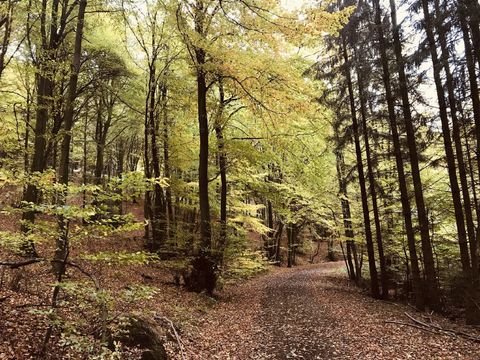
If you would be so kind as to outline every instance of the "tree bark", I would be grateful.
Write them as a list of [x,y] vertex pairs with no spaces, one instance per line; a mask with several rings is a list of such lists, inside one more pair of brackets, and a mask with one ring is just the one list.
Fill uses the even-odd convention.
[[358,284],[358,281],[360,276],[357,272],[357,267],[354,266],[352,255],[353,254],[352,247],[354,244],[354,233],[351,218],[351,214],[350,203],[348,199],[347,189],[347,185],[343,175],[343,171],[344,165],[343,155],[338,148],[335,153],[336,153],[336,158],[337,176],[339,184],[339,194],[341,198],[342,216],[343,218],[344,232],[346,239],[346,263],[348,267],[348,272],[351,280]]
[[[479,274],[478,249],[470,195],[462,143],[461,138],[461,126],[458,118],[457,103],[455,92],[454,78],[450,69],[449,58],[450,58],[446,35],[447,29],[437,21],[435,22],[441,51],[441,61],[446,77],[447,92],[453,129],[452,134],[455,146],[457,164],[463,198],[466,227],[470,253],[471,272],[470,277],[471,282],[469,291],[466,296],[471,299],[467,303],[467,320],[471,323],[480,324],[480,309],[478,306],[479,293],[478,289],[479,281]],[[435,0],[435,11],[439,17],[441,13],[439,1]]]
[[415,239],[409,238],[408,245],[411,265],[413,289],[416,307],[422,311],[425,302],[434,309],[438,308],[440,303],[432,248],[429,230],[429,224],[424,201],[423,186],[420,171],[418,153],[408,90],[408,83],[405,68],[405,63],[402,52],[402,48],[400,36],[400,27],[397,22],[396,7],[394,0],[390,0],[391,15],[394,45],[394,49],[396,58],[396,66],[399,78],[399,88],[402,101],[402,108],[404,116],[404,123],[407,136],[407,142],[409,154],[418,218],[419,223],[425,274],[427,285],[426,291],[423,291],[423,287],[421,283],[420,273],[415,243]]
[[[87,4],[87,0],[79,0],[79,5],[76,29],[75,42],[69,85],[64,117],[64,128],[65,132],[61,146],[61,154],[59,174],[59,183],[65,186],[59,197],[59,205],[62,206],[66,205],[67,188],[69,181],[70,148],[72,136],[71,132],[74,124],[74,104],[77,94],[78,77],[81,64],[81,56],[85,13]],[[69,250],[68,234],[69,220],[62,215],[58,216],[59,232],[59,236],[56,242],[56,248],[54,258],[52,265],[54,270],[57,275],[65,273],[65,265]]]
[[6,0],[6,9],[5,13],[1,15],[0,20],[0,28],[4,27],[3,35],[1,40],[0,55],[0,80],[4,70],[7,65],[6,56],[7,58],[7,52],[9,48],[12,30],[13,19],[14,11],[14,7],[17,1],[11,0]]
[[[428,0],[421,0],[424,17],[424,25],[427,36],[428,45],[433,66],[434,77],[439,105],[443,134],[444,144],[447,161],[448,170],[457,229],[462,269],[468,283],[471,279],[471,267],[467,237],[465,229],[465,221],[458,182],[457,173],[451,135],[447,110],[447,104],[444,92],[441,74],[441,70],[443,69],[443,65],[439,58],[437,50],[434,29],[434,23],[430,13]],[[473,323],[475,319],[470,318],[469,310],[467,312],[467,322]],[[467,303],[471,300],[467,298]]]
[[[47,127],[53,89],[53,85],[49,75],[53,54],[58,45],[57,40],[57,25],[59,0],[54,0],[51,5],[51,23],[49,37],[46,30],[47,16],[47,1],[43,0],[40,15],[41,39],[40,55],[35,65],[37,69],[36,79],[37,95],[36,117],[34,141],[34,151],[32,156],[31,173],[40,173],[44,171],[46,163],[47,131]],[[21,230],[23,234],[29,234],[35,220],[35,212],[29,209],[22,212],[22,221]],[[40,192],[34,183],[29,183],[27,187],[22,200],[28,203],[38,204]],[[26,241],[22,246],[23,255],[34,257],[38,257],[34,244],[30,241]]]
[[[477,148],[478,149],[480,145],[480,94],[477,76],[474,51],[468,28],[466,8],[460,7],[458,14],[465,48],[465,55],[467,66],[469,82],[470,94],[473,110],[475,129],[475,133]],[[474,172],[471,159],[471,154],[469,150],[468,138],[466,136],[468,162],[470,163],[470,174]],[[478,209],[478,204],[475,200],[475,205],[477,216],[477,222],[480,223],[480,209]],[[480,170],[480,156],[476,156],[477,162],[477,170]],[[474,181],[472,181],[472,190],[475,196],[476,189]]]
[[364,223],[368,257],[369,267],[371,282],[371,290],[373,298],[380,298],[380,293],[377,270],[375,260],[375,255],[371,229],[368,199],[363,165],[362,152],[360,143],[359,130],[355,105],[355,98],[350,69],[350,64],[347,49],[347,45],[344,35],[343,38],[343,48],[342,50],[344,59],[345,75],[347,82],[348,92],[353,129],[356,153],[357,165],[361,193]]
[[227,243],[227,193],[228,189],[227,178],[227,155],[225,149],[225,141],[223,131],[223,127],[224,125],[221,120],[224,112],[225,97],[223,85],[221,79],[219,82],[219,110],[215,125],[215,130],[217,141],[217,150],[218,162],[220,177],[220,223],[218,252],[219,262],[222,262],[223,258],[223,254]]
[[374,172],[367,123],[367,112],[366,97],[364,81],[362,70],[361,70],[358,62],[362,60],[357,58],[356,67],[360,105],[360,111],[361,115],[365,147],[367,167],[367,171],[369,182],[370,195],[371,197],[375,228],[375,232],[380,266],[381,290],[381,297],[384,299],[388,298],[388,278],[386,262],[383,245],[382,232],[380,221],[380,216],[378,206]]
[[[168,88],[163,84],[162,93],[162,103],[163,107],[162,111],[163,117],[163,144],[164,166],[164,174],[167,179],[171,180],[171,166],[170,161],[169,138],[169,128],[170,126],[168,116],[169,115],[168,108]],[[174,239],[176,235],[175,232],[176,232],[175,215],[172,200],[172,195],[171,186],[169,186],[165,189],[166,211],[167,209],[166,218],[166,238],[170,240]]]

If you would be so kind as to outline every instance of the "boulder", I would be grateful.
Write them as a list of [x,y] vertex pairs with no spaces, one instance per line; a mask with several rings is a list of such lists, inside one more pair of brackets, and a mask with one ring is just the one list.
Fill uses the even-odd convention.
[[152,320],[136,315],[130,317],[127,324],[124,329],[124,334],[119,340],[128,347],[136,347],[143,350],[141,360],[169,360],[164,346],[166,341],[167,341],[168,331]]

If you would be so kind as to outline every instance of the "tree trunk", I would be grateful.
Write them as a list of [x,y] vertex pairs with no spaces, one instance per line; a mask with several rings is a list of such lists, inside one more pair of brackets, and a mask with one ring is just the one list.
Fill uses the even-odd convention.
[[[149,144],[150,124],[150,109],[152,101],[151,100],[152,94],[154,94],[156,85],[155,80],[155,70],[153,63],[149,65],[149,78],[147,94],[145,102],[144,127],[144,147],[143,151],[144,159],[144,172],[146,179],[152,179],[152,173],[150,159],[150,148]],[[151,189],[147,187],[144,197],[144,215],[145,219],[144,236],[146,242],[146,246],[149,250],[153,248],[150,230],[152,218],[152,197],[153,197]]]
[[[478,291],[479,277],[478,249],[473,218],[472,207],[465,163],[461,138],[461,126],[458,117],[454,80],[449,63],[449,53],[446,35],[446,29],[436,21],[436,28],[440,44],[441,52],[441,62],[446,75],[446,80],[448,99],[453,129],[452,134],[455,146],[458,169],[458,174],[460,178],[461,189],[463,197],[467,235],[469,244],[471,268],[470,291],[467,295],[471,301],[467,301],[468,308],[467,315],[469,322],[473,323],[480,324],[480,309],[477,304],[478,304],[479,295]],[[438,0],[435,0],[435,7],[437,15],[439,17],[441,9]]]
[[1,14],[0,21],[2,25],[0,27],[4,27],[3,36],[1,40],[0,55],[0,80],[4,70],[6,66],[8,61],[6,63],[7,52],[9,48],[10,40],[12,32],[12,27],[14,11],[14,7],[17,2],[13,0],[6,0],[7,3],[5,13]]
[[293,265],[293,260],[292,262],[293,256],[292,257],[293,250],[293,234],[294,230],[293,229],[294,225],[292,223],[288,223],[287,226],[287,267],[291,268]]
[[[171,180],[171,171],[169,143],[169,131],[168,106],[168,90],[165,85],[162,90],[163,118],[163,144],[164,166],[164,174],[167,179]],[[166,208],[167,212],[166,217],[167,224],[166,225],[166,238],[170,241],[174,239],[176,235],[175,232],[176,232],[175,215],[172,200],[172,195],[171,186],[168,186],[165,191]]]
[[407,135],[407,140],[417,211],[419,223],[425,274],[427,285],[425,293],[421,281],[418,260],[414,238],[407,238],[411,265],[413,289],[416,307],[422,311],[425,302],[434,309],[438,309],[440,304],[435,267],[429,231],[429,224],[424,201],[423,186],[420,172],[418,154],[412,115],[408,90],[408,83],[405,71],[405,63],[402,52],[402,47],[400,37],[400,28],[397,23],[396,6],[394,1],[390,0],[391,15],[395,54],[396,58],[396,66],[399,77],[399,88],[402,100],[402,106],[404,117],[404,123]]
[[[206,52],[204,48],[195,46],[193,49],[195,59],[197,91],[197,104],[200,144],[198,176],[199,189],[200,224],[201,246],[200,252],[192,263],[191,284],[190,289],[199,292],[205,290],[211,294],[215,288],[217,279],[216,268],[216,264],[211,253],[212,249],[211,218],[210,214],[209,191],[208,163],[209,157],[209,133],[207,109],[207,92],[208,90],[206,82]],[[194,21],[195,33],[201,39],[205,39],[205,18],[208,8],[204,5],[203,0],[196,0],[195,7]]]
[[[42,30],[42,41],[39,58],[36,64],[37,73],[36,76],[36,95],[37,99],[35,132],[34,141],[34,152],[32,158],[31,169],[31,173],[40,172],[45,171],[46,161],[47,135],[47,127],[49,116],[49,109],[51,105],[51,100],[53,96],[53,85],[50,77],[50,73],[55,51],[59,45],[57,29],[59,0],[53,0],[51,4],[51,11],[50,16],[51,20],[50,29],[50,34],[47,35],[46,29],[47,15],[47,1],[42,2],[40,18],[40,26]],[[35,219],[35,212],[28,209],[22,213],[22,221],[21,230],[24,235],[30,232]],[[29,183],[27,187],[22,200],[28,203],[38,204],[39,199],[39,190],[35,184]],[[27,256],[38,256],[33,242],[27,241],[22,246],[23,253]]]
[[344,232],[346,239],[346,262],[349,272],[350,280],[355,281],[358,285],[359,275],[356,271],[357,268],[354,265],[352,257],[352,246],[354,242],[354,233],[352,225],[350,203],[348,199],[347,189],[347,185],[343,175],[344,161],[341,151],[337,149],[336,152],[336,160],[337,174],[339,185],[339,194],[341,198],[342,216],[343,218]]
[[366,187],[363,165],[362,152],[360,142],[359,131],[355,105],[355,99],[350,70],[350,66],[345,37],[343,37],[343,52],[345,71],[348,89],[348,94],[350,102],[350,106],[355,144],[358,174],[361,193],[364,223],[370,274],[371,282],[371,291],[374,298],[380,298],[380,292],[377,272],[375,260],[375,255],[371,229],[367,190]]
[[[443,66],[438,56],[436,45],[433,21],[430,13],[428,0],[421,0],[424,17],[424,25],[427,36],[430,54],[433,66],[434,76],[438,100],[443,133],[444,144],[447,161],[448,170],[457,229],[462,268],[468,283],[471,277],[471,268],[464,216],[456,170],[455,157],[452,144],[446,103],[441,74]],[[467,311],[467,322],[472,322],[471,314]]]
[[[480,94],[475,63],[475,59],[467,23],[465,9],[460,8],[459,13],[460,25],[463,37],[463,41],[465,48],[465,55],[468,73],[470,89],[470,95],[472,103],[474,119],[477,150],[480,145]],[[474,172],[471,159],[471,153],[469,149],[468,138],[469,137],[465,136],[467,148],[467,153],[470,169],[471,176]],[[480,213],[477,201],[475,201],[475,207],[477,215],[477,222],[480,223]],[[472,191],[476,199],[475,180],[474,182],[472,178]],[[480,169],[480,156],[477,156],[477,169]]]
[[267,234],[266,239],[266,241],[264,245],[267,256],[269,260],[274,259],[275,255],[275,248],[274,237],[275,233],[274,228],[273,211],[273,207],[271,201],[267,199],[266,206],[266,226],[270,229]]
[[[153,195],[153,203],[151,204],[153,217],[152,218],[152,251],[157,251],[164,245],[166,232],[166,207],[163,189],[157,181],[155,181]],[[153,175],[155,179],[159,180],[161,178],[159,153],[157,139],[156,123],[157,121],[157,112],[155,111],[156,93],[156,84],[154,83],[154,88],[151,94],[149,113],[149,134],[151,141],[151,154]],[[153,80],[155,83],[155,65],[153,65]]]
[[281,258],[281,240],[283,233],[284,223],[281,221],[279,221],[278,229],[277,230],[275,234],[275,262],[278,264],[280,264]]
[[197,63],[197,85],[198,119],[200,134],[199,176],[199,191],[200,213],[200,228],[203,252],[209,253],[211,245],[211,225],[210,214],[209,193],[208,184],[209,186],[208,171],[209,143],[209,133],[207,111],[207,88],[204,68],[205,64],[205,51],[202,49],[196,49]]
[[218,254],[219,262],[222,263],[223,255],[227,242],[227,171],[227,157],[225,149],[225,141],[223,133],[223,129],[222,118],[225,100],[224,90],[222,81],[220,79],[219,84],[219,110],[215,125],[215,130],[217,141],[217,149],[218,163],[221,183],[220,188],[220,224]]
[[[69,180],[70,149],[72,135],[71,133],[74,122],[74,104],[77,94],[78,74],[79,76],[82,46],[85,11],[87,4],[87,0],[79,0],[79,5],[76,29],[75,42],[68,92],[68,96],[66,102],[64,118],[64,135],[61,146],[61,154],[59,174],[60,175],[59,182],[65,186],[59,197],[59,205],[62,206],[66,205],[67,188]],[[69,220],[62,215],[58,216],[59,232],[59,236],[56,242],[56,247],[53,264],[53,268],[56,274],[61,276],[65,271],[65,265],[69,250],[68,236]]]
[[366,94],[365,92],[363,74],[358,63],[362,59],[357,59],[356,68],[358,83],[358,87],[360,102],[360,111],[361,115],[365,147],[367,166],[367,171],[369,182],[375,228],[376,239],[380,265],[381,289],[382,289],[381,296],[384,299],[388,298],[388,278],[387,269],[383,246],[382,231],[380,221],[380,216],[378,206],[374,172],[368,132],[367,119]]
[[[87,141],[88,119],[88,112],[85,113],[85,114],[83,130],[83,161],[82,181],[84,186],[88,185],[87,184],[87,162],[88,154]],[[82,207],[85,208],[87,203],[86,194],[87,196],[87,192],[85,189],[83,192]]]

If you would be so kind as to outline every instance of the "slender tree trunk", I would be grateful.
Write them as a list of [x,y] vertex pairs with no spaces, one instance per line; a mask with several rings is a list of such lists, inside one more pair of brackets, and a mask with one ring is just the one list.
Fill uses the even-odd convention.
[[265,246],[266,253],[268,257],[268,259],[273,259],[275,256],[275,248],[274,237],[275,233],[274,228],[273,211],[273,207],[271,201],[267,199],[266,206],[266,223],[267,227],[271,230],[268,231]]
[[24,149],[24,170],[26,174],[29,172],[29,154],[28,152],[30,136],[31,116],[31,96],[30,91],[28,91],[27,96],[27,107],[26,111],[25,128]]
[[[198,292],[205,290],[211,295],[216,285],[217,278],[216,269],[217,265],[212,256],[212,241],[209,193],[208,160],[209,162],[209,133],[207,107],[207,90],[208,92],[206,77],[206,52],[204,48],[195,45],[193,49],[196,72],[197,94],[197,104],[200,144],[199,155],[199,166],[198,170],[199,190],[200,224],[201,246],[200,253],[195,258],[192,263],[192,270],[189,289]],[[206,16],[208,9],[202,0],[196,0],[195,5],[194,22],[195,32],[199,39],[205,39]]]
[[[465,49],[465,55],[467,66],[470,89],[470,95],[472,103],[474,119],[477,150],[480,146],[480,94],[473,48],[471,41],[467,23],[465,9],[460,6],[459,13],[460,25],[462,32]],[[466,137],[467,149],[467,154],[469,157],[471,175],[474,171],[471,162],[470,152],[468,149],[468,137]],[[480,213],[477,202],[475,202],[476,208],[477,218],[480,218]],[[477,156],[477,170],[480,170],[480,163],[480,156]],[[473,180],[472,185],[472,190],[475,194],[475,183]],[[480,171],[479,172],[480,177]]]
[[468,24],[470,28],[472,34],[472,38],[474,54],[478,63],[480,64],[480,9],[480,5],[477,0],[460,0],[459,9],[462,13],[462,17],[468,20]]
[[[448,48],[445,27],[437,23],[436,27],[441,50],[441,60],[446,77],[447,92],[453,129],[452,134],[455,146],[458,171],[463,199],[467,234],[469,245],[472,271],[472,275],[475,279],[478,275],[478,270],[477,247],[471,200],[470,195],[462,143],[461,138],[461,125],[458,116],[454,79],[449,64],[449,52]],[[435,3],[436,12],[439,16],[441,10],[438,0]],[[479,320],[480,322],[480,313]]]
[[[59,206],[66,205],[67,188],[69,180],[70,149],[72,136],[71,132],[74,124],[74,104],[77,94],[78,74],[79,76],[82,46],[85,11],[87,4],[87,0],[79,0],[79,5],[76,30],[74,51],[72,62],[72,68],[69,82],[68,95],[66,102],[64,118],[65,133],[61,145],[61,156],[59,173],[60,175],[59,182],[66,187],[61,192],[59,199]],[[53,265],[53,268],[56,274],[63,274],[65,271],[65,265],[69,250],[68,236],[69,220],[62,215],[58,216],[59,230],[59,236],[57,239]]]
[[397,23],[396,6],[394,1],[390,0],[391,15],[393,31],[394,48],[396,59],[396,66],[399,77],[399,88],[402,101],[402,106],[404,117],[404,122],[407,135],[407,142],[409,153],[412,176],[419,223],[425,274],[427,285],[426,291],[424,293],[421,283],[418,261],[414,239],[408,239],[408,246],[409,250],[412,274],[412,280],[416,306],[419,309],[424,309],[424,302],[434,309],[438,309],[440,303],[436,275],[434,260],[429,231],[429,225],[424,200],[423,187],[419,165],[418,153],[408,90],[408,83],[405,68],[405,63],[402,52],[402,47],[400,37],[400,28]]
[[[467,236],[465,229],[465,222],[457,176],[454,151],[453,149],[446,103],[441,74],[443,66],[438,56],[435,37],[433,20],[430,13],[428,0],[421,0],[424,17],[424,25],[427,36],[430,54],[432,60],[434,76],[438,100],[443,133],[444,144],[447,161],[449,177],[457,229],[462,267],[466,279],[470,284],[471,278],[471,268]],[[470,311],[467,311],[467,322],[473,323],[474,319],[470,318]],[[467,294],[467,308],[472,308],[468,304],[472,301]]]
[[[40,23],[42,38],[41,54],[36,65],[37,70],[36,81],[36,85],[37,89],[36,94],[37,98],[35,131],[34,144],[34,152],[32,158],[31,169],[31,173],[43,172],[45,168],[46,151],[47,143],[47,127],[49,116],[49,110],[53,93],[53,85],[49,73],[53,59],[53,54],[58,45],[57,36],[57,25],[59,0],[55,0],[51,3],[50,26],[50,33],[48,37],[46,29],[47,15],[47,1],[42,1],[40,19]],[[22,221],[21,230],[23,234],[29,233],[34,222],[35,218],[35,212],[27,208],[22,214]],[[23,201],[29,203],[37,204],[39,200],[40,192],[35,184],[29,183],[23,197]],[[27,241],[22,246],[22,250],[26,256],[38,256],[33,242]]]
[[101,106],[98,110],[97,117],[97,121],[95,133],[95,141],[96,145],[95,156],[95,168],[94,172],[95,180],[95,185],[101,185],[102,183],[103,169],[105,166],[104,162],[105,146],[103,139],[104,126],[102,116],[102,109]]
[[225,147],[225,141],[223,133],[223,125],[222,120],[225,101],[225,97],[222,79],[219,82],[219,107],[218,114],[215,125],[215,130],[217,141],[217,150],[218,162],[220,177],[220,224],[218,254],[219,262],[222,262],[224,252],[227,242],[227,167],[227,157]]
[[[151,205],[153,217],[152,218],[152,250],[155,251],[159,250],[165,243],[166,227],[166,206],[163,189],[157,181],[154,183],[153,202]],[[154,88],[151,94],[149,113],[149,134],[151,141],[151,154],[153,175],[156,180],[161,178],[159,153],[157,139],[156,122],[157,124],[157,113],[155,110],[156,97],[155,84],[153,84]],[[155,81],[155,67],[153,70],[153,81]]]
[[[169,141],[169,132],[168,105],[168,90],[165,85],[162,90],[163,118],[163,144],[164,166],[164,176],[170,180],[171,177]],[[174,208],[173,208],[171,187],[168,186],[165,191],[166,208],[167,212],[166,237],[167,239],[172,240],[175,236],[176,229],[175,220]]]
[[[386,48],[387,44],[384,36],[380,4],[379,0],[375,0],[374,4],[375,8],[375,22],[377,29],[383,74],[383,80],[385,88],[389,116],[389,120],[391,128],[400,189],[402,206],[405,221],[405,225],[413,269],[415,260],[415,256],[414,252],[415,246],[415,237],[412,222],[411,209],[406,178],[404,168],[400,139],[395,111],[395,103],[391,86],[391,79]],[[429,257],[428,246],[430,242],[428,230],[428,218],[422,218],[421,228],[422,250],[425,247],[427,251],[424,255],[425,267],[427,279],[426,284],[430,290],[430,302],[435,309],[439,309],[440,305],[438,302],[438,292],[436,292],[436,280],[434,266]],[[420,198],[418,188],[419,184],[417,184],[416,200],[422,205],[422,198]],[[410,133],[409,146],[413,148],[414,134]],[[421,213],[425,209],[420,207],[416,209]],[[420,180],[420,174],[416,172],[415,176]],[[415,158],[416,152],[409,155]],[[413,161],[412,166],[419,165]],[[423,306],[420,301],[419,306]],[[427,272],[427,264],[428,266],[428,275]]]
[[298,232],[300,231],[300,227],[298,225],[294,224],[293,223],[292,229],[291,248],[291,262],[292,266],[295,266],[296,264],[296,256],[298,244],[297,245]]
[[198,66],[197,72],[198,110],[198,118],[200,133],[200,146],[199,169],[199,189],[200,211],[200,229],[202,240],[202,246],[204,251],[209,253],[211,245],[211,224],[210,215],[208,169],[209,145],[209,135],[207,111],[207,103],[206,98],[207,94],[207,90],[204,67],[205,65],[205,53],[203,49],[196,49]]
[[293,265],[293,260],[292,262],[293,256],[292,257],[293,252],[293,236],[294,228],[293,230],[294,225],[292,223],[288,223],[287,228],[287,267],[291,268]]
[[348,267],[349,272],[350,280],[355,281],[358,285],[359,275],[356,271],[358,269],[354,265],[352,257],[352,245],[354,245],[354,233],[352,225],[350,203],[348,199],[347,188],[343,173],[344,163],[343,155],[340,150],[336,149],[336,159],[337,175],[339,183],[339,194],[341,198],[342,216],[343,218],[344,232],[346,239],[346,263]]
[[[480,224],[480,212],[479,205],[476,188],[474,169],[474,166],[472,157],[473,151],[470,146],[469,141],[468,135],[466,129],[465,123],[463,123],[463,129],[465,142],[465,146],[467,155],[467,160],[469,172],[469,175],[471,186],[470,186],[473,198],[476,216],[477,224]],[[478,235],[478,229],[477,232]],[[478,245],[478,240],[477,243]]]
[[461,202],[460,191],[456,171],[455,157],[453,149],[445,96],[442,82],[441,71],[443,67],[438,55],[436,45],[433,22],[429,9],[428,0],[421,0],[425,21],[425,28],[427,35],[428,44],[433,66],[435,83],[439,105],[443,132],[444,144],[446,155],[453,202],[457,227],[462,266],[464,270],[468,273],[470,268],[469,252],[463,211]]
[[371,282],[371,290],[373,298],[380,298],[380,292],[377,271],[375,260],[375,255],[371,229],[368,201],[364,171],[363,167],[362,152],[360,143],[359,130],[355,105],[355,99],[350,69],[350,64],[347,49],[346,39],[343,36],[343,53],[345,70],[345,74],[347,82],[352,120],[356,152],[357,166],[361,192],[364,223],[370,274]]
[[[82,176],[83,186],[87,185],[87,167],[88,149],[87,145],[88,145],[87,141],[88,119],[88,112],[85,113],[85,114],[83,130],[83,167]],[[82,207],[85,208],[87,203],[86,196],[87,192],[85,189],[83,192],[83,196]]]
[[386,261],[383,247],[382,230],[380,222],[380,216],[378,206],[374,172],[368,132],[366,98],[363,75],[362,71],[359,67],[358,63],[362,59],[357,59],[356,71],[357,73],[358,88],[360,100],[360,112],[361,114],[367,165],[367,171],[369,182],[375,228],[376,239],[380,265],[381,289],[382,287],[381,297],[384,299],[388,298],[388,279]]
[[[144,128],[144,172],[147,179],[152,179],[152,173],[150,159],[150,135],[150,120],[151,116],[149,116],[151,104],[155,102],[155,99],[151,100],[152,94],[154,94],[156,86],[155,71],[155,65],[152,61],[149,65],[149,73],[148,88],[145,103]],[[153,197],[151,189],[147,188],[145,192],[144,207],[144,215],[145,219],[144,236],[146,242],[146,246],[150,251],[153,248],[150,230],[152,219],[152,197]]]
[[[479,283],[479,272],[478,249],[475,227],[473,219],[472,207],[465,163],[461,138],[461,125],[458,118],[457,104],[454,80],[449,63],[449,53],[446,35],[446,29],[436,21],[436,28],[440,44],[441,52],[441,62],[446,75],[446,81],[449,105],[453,128],[452,134],[455,146],[458,170],[463,198],[467,234],[469,245],[471,269],[470,289],[467,293],[467,297],[471,298],[467,303],[467,318],[470,323],[480,324],[480,309],[477,302],[480,298],[480,294],[478,289]],[[439,1],[435,0],[435,11],[439,17],[441,12]]]
[[3,36],[1,40],[0,55],[0,80],[4,70],[6,66],[6,62],[7,52],[9,48],[10,41],[12,30],[13,17],[14,13],[14,7],[17,1],[10,0],[6,0],[6,11],[0,15],[0,24],[1,22],[0,29],[2,26],[4,30],[3,32]]

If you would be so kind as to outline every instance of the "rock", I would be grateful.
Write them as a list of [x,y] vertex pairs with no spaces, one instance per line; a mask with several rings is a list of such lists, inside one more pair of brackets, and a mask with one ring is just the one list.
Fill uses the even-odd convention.
[[215,262],[206,256],[205,255],[201,255],[195,258],[194,258],[191,264],[191,269],[190,273],[186,273],[183,277],[188,290],[199,293],[203,291],[206,291],[208,295],[212,295],[217,283],[217,270]]
[[130,317],[128,323],[124,329],[125,333],[120,340],[124,345],[131,347],[136,347],[143,350],[141,360],[168,360],[168,358],[164,345],[167,340],[168,331],[160,326],[159,324],[152,320],[147,319],[137,315],[135,315]]

